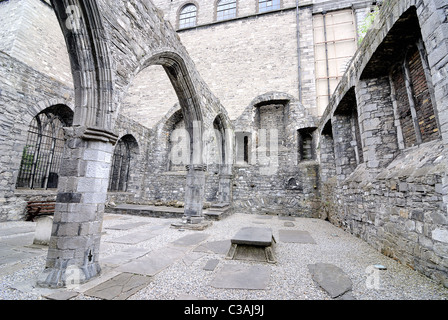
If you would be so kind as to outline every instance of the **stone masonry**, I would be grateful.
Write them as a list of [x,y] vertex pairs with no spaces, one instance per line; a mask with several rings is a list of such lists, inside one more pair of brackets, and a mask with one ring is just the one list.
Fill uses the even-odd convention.
[[[448,287],[448,98],[447,54],[448,50],[448,5],[442,0],[398,0],[384,1],[377,19],[355,53],[323,114],[317,114],[316,99],[315,40],[313,36],[313,18],[328,11],[353,9],[356,29],[372,6],[371,1],[302,1],[282,0],[280,9],[264,13],[258,12],[257,1],[237,1],[237,16],[227,21],[216,21],[216,0],[197,0],[197,26],[179,30],[178,16],[184,1],[52,0],[11,0],[0,2],[0,15],[7,23],[0,33],[0,222],[24,219],[27,200],[55,200],[56,207],[46,266],[39,279],[40,286],[64,287],[74,271],[83,283],[98,276],[102,219],[106,206],[124,203],[165,205],[184,208],[184,220],[190,223],[201,220],[203,208],[211,205],[228,206],[237,212],[322,218],[359,237],[384,254],[418,271]],[[17,188],[16,183],[31,121],[47,109],[69,111],[74,125],[64,128],[65,146],[57,189],[46,190]],[[120,139],[133,140],[126,191],[108,192],[115,147]],[[186,160],[181,163],[170,163],[180,151]],[[177,140],[179,132],[192,139]]]

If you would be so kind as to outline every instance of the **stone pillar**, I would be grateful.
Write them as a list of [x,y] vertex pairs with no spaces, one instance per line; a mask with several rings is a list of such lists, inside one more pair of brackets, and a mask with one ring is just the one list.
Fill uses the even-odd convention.
[[58,196],[57,196],[54,220],[45,269],[38,278],[38,285],[48,287],[65,287],[69,285],[81,284],[99,275],[100,271],[99,261],[99,253],[102,223],[106,199],[113,145],[116,141],[117,136],[101,130],[78,127],[76,128],[66,128],[66,142],[60,174]]
[[227,174],[221,173],[219,178],[218,195],[218,202],[222,204],[225,203],[231,204],[231,194],[232,186],[231,188],[232,180],[232,176],[231,174]]
[[378,171],[382,168],[387,166],[395,157],[398,151],[398,146],[397,131],[395,126],[394,109],[393,103],[391,97],[391,89],[389,81],[389,77],[385,77],[365,80],[360,80],[356,88],[356,99],[358,103],[358,107],[360,120],[361,138],[363,140],[364,152],[364,160],[368,169]]
[[202,213],[205,185],[205,177],[206,165],[201,164],[201,165],[196,164],[194,165],[186,165],[187,170],[186,183],[185,198],[184,215],[183,220],[188,223],[201,223],[204,218]]

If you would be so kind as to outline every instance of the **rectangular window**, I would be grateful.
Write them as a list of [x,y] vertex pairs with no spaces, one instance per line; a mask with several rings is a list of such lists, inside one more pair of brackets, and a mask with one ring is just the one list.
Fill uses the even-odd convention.
[[343,75],[350,60],[353,56],[357,49],[355,20],[353,12],[350,8],[346,10],[341,10],[324,14],[317,14],[313,16],[314,49],[315,53],[316,87],[317,106],[319,115],[323,113],[329,103],[329,99]]
[[236,0],[222,0],[218,3],[217,10],[217,21],[227,20],[228,19],[235,18],[236,16]]
[[437,121],[432,102],[428,84],[420,52],[416,45],[408,51],[405,59],[392,70],[390,80],[395,92],[395,100],[397,104],[397,113],[396,117],[400,119],[400,125],[405,147],[411,147],[418,144],[431,141],[439,137],[439,131]]
[[298,132],[298,160],[300,161],[304,161],[315,160],[315,149],[314,144],[313,133],[315,130],[315,128],[307,128],[303,129],[299,129]]
[[260,13],[280,9],[280,0],[259,0],[259,11]]

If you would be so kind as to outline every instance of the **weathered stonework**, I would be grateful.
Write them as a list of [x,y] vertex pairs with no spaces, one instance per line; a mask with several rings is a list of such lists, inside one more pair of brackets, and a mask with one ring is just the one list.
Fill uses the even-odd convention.
[[[37,0],[12,0],[0,3],[0,13],[11,12],[10,26],[1,31],[0,74],[8,76],[0,77],[0,221],[23,219],[26,201],[35,200],[40,190],[17,190],[16,181],[31,119],[47,108],[61,105],[73,111],[73,126],[65,128],[66,143],[58,190],[44,190],[38,200],[56,200],[56,209],[46,268],[40,278],[41,285],[56,287],[65,286],[70,268],[80,271],[83,282],[100,274],[98,259],[102,217],[107,204],[133,203],[167,205],[184,208],[186,220],[201,220],[203,208],[211,205],[226,206],[247,213],[261,213],[323,218],[360,237],[385,254],[448,286],[448,163],[446,147],[448,140],[447,3],[440,0],[399,0],[385,2],[377,21],[360,46],[322,116],[316,117],[313,15],[350,7],[351,1],[301,1],[298,11],[294,0],[283,0],[281,10],[259,14],[255,1],[238,1],[236,20],[215,22],[215,0],[199,0],[198,27],[176,32],[178,10],[183,1],[155,1],[161,11],[150,1],[87,0],[51,1],[62,31],[32,59],[34,41],[28,41],[26,49],[20,51],[21,43],[36,35],[48,43],[47,34],[19,32],[12,27],[24,23],[24,30],[52,13],[49,6]],[[114,146],[123,137],[132,138],[131,170],[125,191],[108,192]],[[191,138],[185,163],[172,165],[169,160],[177,141],[172,140],[174,129],[183,129]],[[358,0],[353,5],[356,21],[360,22],[370,4]],[[52,65],[49,52],[60,52],[65,46],[72,63],[69,67],[64,51]],[[45,14],[38,17],[29,10],[42,5]],[[67,10],[68,5],[81,8],[79,15]],[[54,16],[48,27],[56,30]],[[67,76],[67,70],[72,70],[73,82]],[[279,26],[278,33],[272,32],[272,25]]]

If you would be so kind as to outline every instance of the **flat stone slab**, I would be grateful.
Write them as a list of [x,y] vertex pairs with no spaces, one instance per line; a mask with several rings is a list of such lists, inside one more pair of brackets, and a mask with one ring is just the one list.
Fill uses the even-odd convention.
[[176,240],[172,242],[173,245],[180,246],[193,246],[197,245],[208,238],[209,234],[200,233],[197,233],[193,234],[187,235]]
[[231,241],[229,240],[222,240],[218,241],[214,241],[203,243],[193,250],[195,252],[210,252],[218,254],[226,254],[229,250],[231,245]]
[[88,290],[84,294],[89,296],[98,298],[106,300],[125,300],[137,292],[145,287],[151,282],[151,278],[145,276],[128,273],[122,273]]
[[288,222],[284,222],[284,226],[287,227],[293,227],[296,225],[292,222],[286,221]]
[[31,226],[20,226],[12,228],[10,228],[0,229],[0,238],[3,237],[7,236],[23,234],[30,233],[34,233],[36,228],[34,225],[29,225]]
[[128,244],[135,244],[149,240],[157,236],[157,234],[152,234],[151,232],[147,231],[140,231],[138,232],[137,232],[122,236],[117,238],[105,240],[107,242],[115,243]]
[[228,264],[222,266],[210,284],[213,288],[232,289],[261,290],[265,290],[269,283],[271,268],[266,266],[258,265],[249,266],[247,265],[234,265]]
[[212,259],[208,261],[207,262],[205,266],[204,266],[203,270],[208,271],[212,271],[216,268],[220,261],[221,260],[216,259]]
[[58,300],[62,301],[65,300],[69,300],[79,295],[77,294],[79,293],[67,290],[60,290],[48,295],[44,295],[44,299],[45,298],[49,300]]
[[169,266],[176,261],[183,257],[185,253],[184,250],[176,248],[170,247],[166,247],[153,251],[146,255],[121,266],[116,269],[121,272],[138,274],[148,276],[153,276],[160,272]]
[[315,240],[312,237],[307,231],[291,230],[279,230],[279,241],[287,243],[291,243],[312,244],[316,244]]
[[149,224],[149,222],[136,222],[134,223],[129,223],[117,225],[106,227],[106,229],[117,230],[128,230],[139,227],[145,225]]
[[291,216],[278,216],[278,219],[281,220],[291,221],[295,221],[295,218]]
[[344,273],[342,269],[334,265],[325,263],[309,264],[308,268],[314,281],[318,283],[332,298],[336,298],[340,297],[344,295],[344,299],[351,296],[345,294],[352,290],[352,282],[348,276]]
[[273,216],[271,215],[257,215],[256,218],[259,219],[264,219],[268,220],[273,218]]
[[149,253],[149,250],[144,248],[135,247],[131,246],[133,247],[129,247],[122,251],[108,256],[103,258],[102,258],[100,254],[100,263],[103,264],[113,266],[117,266],[138,258],[143,256]]
[[231,238],[231,243],[239,245],[246,245],[259,246],[266,247],[272,245],[273,239],[272,229],[268,228],[246,227],[239,230],[235,236]]

